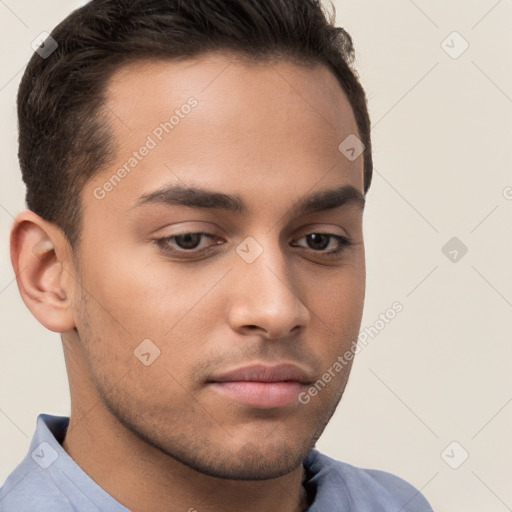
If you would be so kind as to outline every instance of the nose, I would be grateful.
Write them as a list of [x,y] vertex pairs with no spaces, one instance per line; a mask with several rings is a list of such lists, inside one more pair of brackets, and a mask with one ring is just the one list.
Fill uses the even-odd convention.
[[256,330],[262,331],[265,338],[272,339],[282,339],[288,337],[293,330],[299,330],[309,323],[311,312],[303,301],[302,295],[304,291],[300,289],[300,277],[290,264],[285,258],[280,247],[271,247],[267,243],[261,255],[249,264],[241,258],[236,263],[231,275],[234,282],[230,290],[231,299],[228,314],[231,328],[237,332],[254,334]]

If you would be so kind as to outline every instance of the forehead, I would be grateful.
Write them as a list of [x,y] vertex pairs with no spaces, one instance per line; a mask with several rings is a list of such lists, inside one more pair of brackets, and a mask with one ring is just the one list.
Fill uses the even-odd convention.
[[175,106],[176,102],[192,95],[199,97],[213,108],[227,108],[225,115],[234,109],[237,113],[250,108],[250,101],[263,102],[270,108],[279,105],[281,109],[293,106],[306,107],[320,115],[329,126],[334,127],[340,116],[346,121],[354,120],[350,105],[335,76],[327,67],[320,64],[298,64],[283,58],[275,58],[264,60],[250,59],[227,52],[210,52],[193,58],[180,60],[138,59],[123,66],[115,72],[107,83],[106,98],[108,107],[123,112],[136,114],[149,108],[148,115],[156,105],[162,108]]
[[340,152],[339,145],[349,136],[357,135],[357,125],[349,102],[333,74],[325,66],[300,66],[284,60],[253,62],[226,54],[212,53],[197,58],[180,61],[136,61],[122,68],[113,75],[106,89],[106,109],[108,118],[118,145],[115,161],[92,180],[88,187],[89,192],[111,180],[106,203],[129,209],[141,195],[151,193],[156,187],[173,183],[208,186],[213,189],[240,194],[257,192],[261,200],[275,201],[278,194],[285,203],[287,193],[296,197],[322,181],[319,188],[347,183],[362,191],[363,184],[362,156],[351,162]]

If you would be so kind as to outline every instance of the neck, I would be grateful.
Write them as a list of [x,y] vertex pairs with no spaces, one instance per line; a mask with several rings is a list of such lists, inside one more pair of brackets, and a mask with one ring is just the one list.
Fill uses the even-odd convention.
[[165,510],[169,512],[187,511],[210,512],[221,510],[228,512],[244,510],[244,512],[268,512],[278,510],[282,512],[302,512],[307,506],[303,485],[304,471],[302,465],[287,475],[270,480],[250,481],[225,480],[200,473],[176,460],[140,439],[121,425],[104,409],[102,404],[96,402],[87,414],[72,409],[68,430],[62,445],[64,449],[83,470],[99,485],[120,503],[134,512],[148,512]]
[[184,512],[216,512],[220,510],[224,512],[267,512],[278,510],[282,512],[302,512],[306,507],[302,465],[284,476],[268,480],[251,481],[229,480],[213,477],[192,469],[141,439],[126,428],[107,410],[97,392],[95,387],[84,370],[85,365],[81,363],[79,351],[67,349],[65,353],[69,379],[71,400],[71,412],[69,425],[61,446],[90,478],[121,504],[134,512]]

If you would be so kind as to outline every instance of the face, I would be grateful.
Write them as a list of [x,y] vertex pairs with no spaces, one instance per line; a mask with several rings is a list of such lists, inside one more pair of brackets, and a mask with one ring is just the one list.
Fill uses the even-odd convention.
[[[350,362],[333,371],[333,366],[357,338],[363,306],[365,273],[362,226],[363,158],[348,159],[337,148],[347,137],[358,133],[351,107],[335,78],[325,67],[305,68],[286,62],[252,64],[218,53],[185,62],[139,62],[119,70],[108,85],[106,100],[112,130],[118,142],[116,159],[89,182],[82,193],[83,225],[77,272],[82,288],[77,290],[74,309],[84,376],[96,390],[106,414],[159,450],[203,473],[230,479],[266,479],[284,475],[300,465],[336,409],[349,375]],[[307,392],[316,384],[316,393]]]

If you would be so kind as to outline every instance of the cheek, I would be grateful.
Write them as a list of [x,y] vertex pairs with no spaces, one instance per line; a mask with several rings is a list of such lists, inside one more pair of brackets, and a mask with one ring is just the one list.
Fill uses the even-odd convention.
[[[188,264],[167,261],[161,257],[156,256],[156,248],[150,244],[141,249],[125,247],[113,240],[112,244],[97,246],[85,252],[84,288],[90,293],[89,312],[96,317],[90,323],[102,328],[102,338],[108,335],[113,345],[118,340],[125,344],[128,335],[132,349],[146,338],[168,344],[169,340],[184,336],[188,339],[186,346],[194,345],[194,335],[207,326],[213,327],[219,316],[227,313],[222,306],[229,302],[229,275],[225,283],[221,282],[229,265],[222,259],[210,263]],[[341,266],[328,268],[314,267],[304,269],[304,262],[296,271],[296,294],[312,312],[310,329],[318,336],[337,340],[334,346],[339,346],[341,340],[349,342],[355,337],[360,326],[364,296],[365,269],[364,262],[364,251],[362,247]],[[103,232],[97,235],[108,240],[107,234]]]
[[[167,325],[167,329],[172,327],[174,319],[191,307],[207,283],[198,283],[198,278],[194,279],[190,272],[182,272],[176,267],[161,261],[151,261],[143,252],[125,251],[113,247],[109,250],[88,255],[88,266],[84,276],[84,287],[100,306],[96,312],[101,316],[111,317],[116,320],[112,327],[122,330],[124,329],[136,337],[148,337],[155,327]],[[120,258],[118,254],[126,254]]]
[[[211,331],[222,313],[222,296],[218,292],[226,287],[215,287],[226,271],[222,265],[208,267],[201,272],[193,269],[193,265],[181,266],[153,258],[136,257],[119,259],[115,258],[116,251],[112,249],[109,253],[89,255],[90,264],[83,278],[84,288],[89,292],[86,304],[87,323],[79,332],[82,337],[87,338],[90,357],[96,373],[101,373],[101,382],[107,383],[121,377],[124,372],[130,369],[130,376],[141,385],[151,384],[156,389],[164,385],[172,387],[176,385],[167,373],[155,378],[155,369],[164,364],[180,382],[189,382],[190,376],[186,371],[198,363],[198,355],[204,352],[205,346],[212,337]],[[155,364],[146,367],[136,357],[138,347],[147,347],[158,356]],[[124,383],[135,394],[136,383]],[[95,268],[102,272],[91,272]],[[150,345],[143,340],[151,340]]]
[[329,269],[322,272],[308,275],[304,282],[304,288],[309,301],[314,311],[322,312],[322,317],[334,331],[338,331],[340,326],[353,321],[357,322],[363,306],[365,293],[365,273],[364,260],[359,259],[335,269]]
[[357,338],[359,332],[363,310],[365,291],[365,281],[364,268],[358,267],[350,269],[341,269],[331,275],[329,279],[316,282],[315,286],[310,282],[310,291],[307,306],[313,311],[311,321],[316,327],[311,330],[318,336],[318,340],[324,339],[324,347],[317,352],[323,360],[328,362],[335,359],[338,355],[345,352]]

